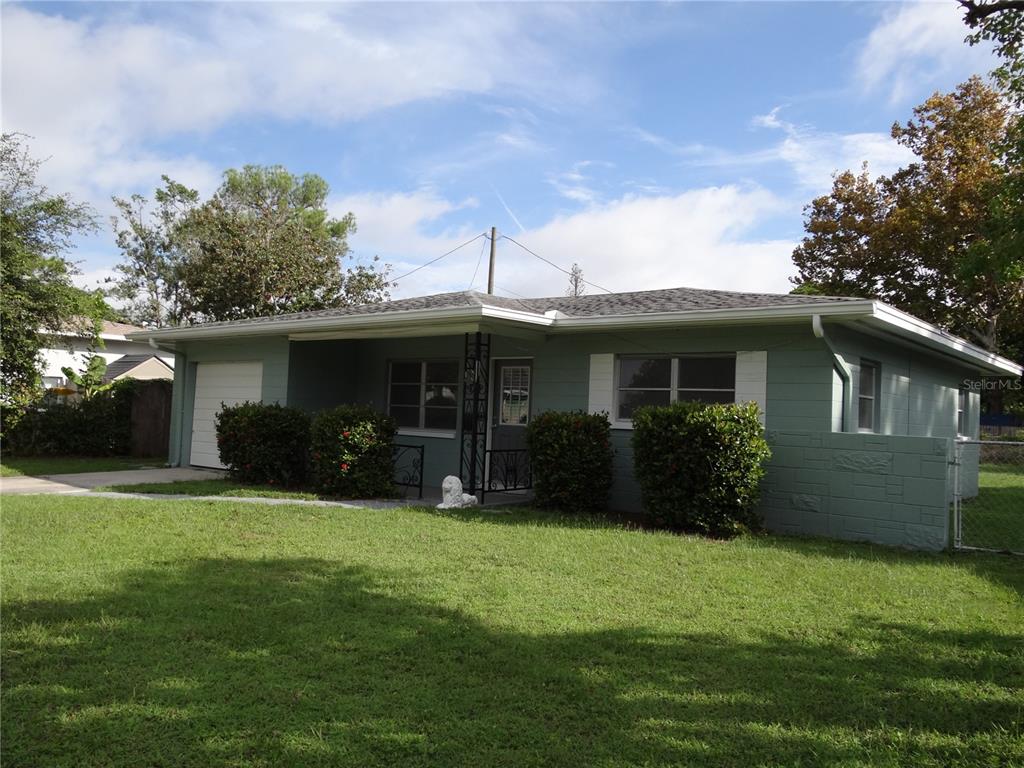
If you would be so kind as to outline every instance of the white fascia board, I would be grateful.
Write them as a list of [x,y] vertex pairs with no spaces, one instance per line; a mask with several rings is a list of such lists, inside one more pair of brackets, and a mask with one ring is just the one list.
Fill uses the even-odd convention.
[[669,326],[713,324],[745,324],[774,323],[790,320],[803,320],[815,315],[834,317],[859,318],[871,316],[872,302],[866,300],[828,303],[752,308],[693,310],[678,312],[649,313],[557,319],[554,323],[553,331],[581,331],[632,328],[653,328]]
[[902,336],[914,339],[928,346],[939,349],[958,358],[996,375],[1021,377],[1022,373],[1021,365],[983,349],[918,318],[881,302],[874,302],[871,319]]
[[335,316],[316,318],[286,318],[249,323],[206,325],[148,331],[130,335],[131,340],[177,341],[182,340],[195,340],[245,336],[283,335],[297,333],[364,328],[368,329],[381,328],[411,324],[442,323],[448,321],[463,321],[482,317],[481,307],[476,306],[450,308],[409,310],[361,315]]

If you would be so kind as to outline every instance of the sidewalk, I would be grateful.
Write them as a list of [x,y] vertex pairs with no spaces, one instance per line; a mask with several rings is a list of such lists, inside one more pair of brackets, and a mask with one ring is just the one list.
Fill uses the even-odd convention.
[[164,483],[185,480],[202,480],[222,477],[223,473],[218,471],[189,468],[153,468],[137,470],[125,470],[42,476],[21,476],[0,478],[0,494],[6,495],[21,494],[66,494],[87,493],[94,487],[123,484]]

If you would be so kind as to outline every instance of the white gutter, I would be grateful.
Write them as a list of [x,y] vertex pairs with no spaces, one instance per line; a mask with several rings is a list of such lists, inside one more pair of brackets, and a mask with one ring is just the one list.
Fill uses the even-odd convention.
[[843,382],[843,397],[842,432],[851,432],[853,404],[852,397],[852,373],[848,365],[838,352],[825,331],[819,314],[814,314],[812,318],[812,331],[815,337],[821,339],[829,349],[833,359],[834,366]]
[[[224,337],[276,335],[335,330],[378,329],[416,324],[443,324],[487,319],[521,323],[553,331],[588,330],[593,328],[652,327],[698,323],[765,321],[806,318],[809,314],[807,304],[778,307],[703,310],[569,318],[555,311],[543,314],[488,306],[475,306],[409,310],[359,315],[272,319],[259,321],[240,321],[236,324],[225,323],[146,331],[144,337],[158,341],[193,340]],[[814,312],[832,315],[870,316],[870,301],[813,305]]]
[[887,330],[896,330],[903,334],[926,342],[933,347],[941,347],[946,352],[968,358],[977,364],[988,368],[995,374],[1020,377],[1024,371],[1021,366],[1015,362],[985,350],[916,317],[881,302],[874,302],[872,319],[884,325]]
[[865,299],[778,306],[571,317],[556,311],[538,313],[484,305],[404,310],[355,315],[328,315],[320,317],[288,317],[153,330],[128,335],[130,340],[147,340],[152,344],[172,344],[177,341],[276,335],[300,335],[308,339],[319,333],[339,331],[350,337],[360,330],[372,331],[375,337],[393,329],[407,329],[411,326],[441,331],[454,327],[464,330],[464,324],[492,320],[526,326],[549,333],[670,327],[697,325],[800,321],[815,317],[839,320],[857,320],[873,324],[974,364],[996,375],[1020,376],[1022,372],[1018,364],[982,349],[914,317],[877,301]]

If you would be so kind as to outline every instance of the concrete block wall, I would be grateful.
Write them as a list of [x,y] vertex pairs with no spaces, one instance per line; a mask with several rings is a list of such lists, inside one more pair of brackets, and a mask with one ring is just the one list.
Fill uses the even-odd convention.
[[951,439],[867,434],[768,430],[767,437],[773,452],[762,487],[761,509],[767,529],[779,533],[822,536],[839,539],[865,541],[924,550],[943,550],[949,543],[949,503],[952,478],[949,465],[952,447]]

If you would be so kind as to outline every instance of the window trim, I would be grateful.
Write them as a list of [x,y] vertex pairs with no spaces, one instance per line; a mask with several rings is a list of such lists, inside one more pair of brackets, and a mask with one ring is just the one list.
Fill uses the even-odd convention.
[[[458,358],[443,358],[396,358],[387,360],[387,395],[386,414],[391,415],[392,402],[393,368],[395,364],[416,364],[420,365],[419,400],[417,406],[419,427],[400,426],[397,430],[397,434],[424,437],[455,438],[459,428],[462,363]],[[426,412],[426,366],[432,363],[447,363],[456,365],[457,379],[454,383],[456,404],[450,408],[456,415],[455,424],[451,430],[425,426]],[[415,407],[411,405],[397,404],[397,407]],[[449,409],[447,406],[432,406],[432,407]],[[413,386],[410,382],[407,386]]]
[[[857,411],[857,432],[876,434],[879,433],[881,396],[881,380],[882,366],[880,362],[868,359],[861,359],[859,363],[858,376]],[[861,404],[863,400],[870,400],[872,404],[872,423],[870,427],[860,427]],[[863,368],[870,368],[873,372],[872,390],[871,394],[865,394],[860,387]]]
[[[737,352],[690,352],[686,353],[631,353],[615,354],[613,376],[613,410],[611,424],[613,428],[624,429],[633,429],[632,419],[619,419],[620,391],[668,391],[670,404],[680,401],[678,395],[680,391],[721,392],[733,392],[733,404],[736,396],[735,373],[732,388],[679,388],[679,361],[686,359],[729,358],[736,362]],[[621,363],[625,359],[667,359],[671,360],[669,388],[650,388],[620,387]]]
[[[499,380],[494,382],[497,392],[497,421],[490,425],[490,429],[507,427],[520,428],[528,428],[532,415],[533,375],[532,359],[524,364],[505,366],[495,366],[496,370],[504,371],[514,368],[524,368],[527,372],[527,403],[526,422],[516,423],[502,423],[501,398],[504,387],[503,382]],[[509,358],[515,360],[519,358]]]

